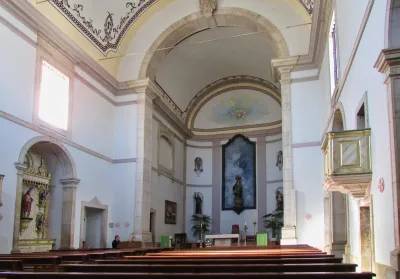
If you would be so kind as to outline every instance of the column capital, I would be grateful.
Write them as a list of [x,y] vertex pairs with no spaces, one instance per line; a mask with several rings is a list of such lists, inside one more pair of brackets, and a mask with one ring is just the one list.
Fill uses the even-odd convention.
[[142,94],[146,96],[145,97],[150,99],[151,101],[161,96],[162,96],[163,92],[162,91],[156,83],[148,78],[144,78],[146,79],[141,79],[129,81],[127,81],[128,88],[131,89],[135,90],[138,94]]
[[394,49],[385,49],[381,51],[374,66],[378,71],[387,75],[387,78],[385,79],[385,83],[387,83],[389,79],[397,76],[398,78],[400,75],[400,48],[396,48]]
[[272,75],[275,79],[275,80],[280,82],[282,84],[289,84],[291,83],[291,79],[290,74],[292,71],[295,65],[297,65],[300,57],[298,56],[295,56],[291,57],[277,59],[273,59],[271,62],[272,70]]
[[63,188],[76,188],[80,181],[79,179],[75,178],[64,178],[66,179],[61,179],[60,181],[63,186]]
[[17,162],[18,163],[14,163],[14,165],[18,171],[24,171],[28,169],[28,165],[19,163]]

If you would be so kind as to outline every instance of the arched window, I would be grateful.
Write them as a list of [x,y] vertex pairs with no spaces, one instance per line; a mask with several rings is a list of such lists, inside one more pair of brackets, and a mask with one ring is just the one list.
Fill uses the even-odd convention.
[[330,28],[329,39],[329,57],[330,73],[331,95],[333,95],[335,89],[338,81],[338,56],[337,43],[336,22],[336,15],[334,10],[333,14]]

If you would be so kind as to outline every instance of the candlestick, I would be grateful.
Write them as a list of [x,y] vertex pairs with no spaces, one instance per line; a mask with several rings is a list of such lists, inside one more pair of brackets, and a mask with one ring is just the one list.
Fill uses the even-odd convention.
[[254,243],[256,243],[256,233],[255,228],[257,223],[255,219],[254,219],[253,223],[254,229]]
[[247,244],[247,229],[248,229],[245,221],[244,232],[245,241],[244,246],[248,245]]

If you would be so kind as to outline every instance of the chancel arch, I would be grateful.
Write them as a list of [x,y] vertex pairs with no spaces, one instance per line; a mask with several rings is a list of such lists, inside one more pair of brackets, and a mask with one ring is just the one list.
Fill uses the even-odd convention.
[[27,142],[23,147],[20,153],[18,161],[14,164],[17,169],[17,195],[15,209],[15,213],[13,243],[13,250],[23,252],[46,251],[50,249],[59,247],[66,248],[73,247],[74,233],[74,217],[76,188],[79,181],[77,178],[75,165],[73,160],[67,149],[58,141],[50,137],[36,137]]
[[[178,44],[193,35],[199,32],[204,31],[210,28],[208,21],[201,12],[196,12],[181,19],[169,27],[155,40],[144,58],[140,68],[139,78],[144,78],[149,77],[153,79],[156,75],[156,69],[165,56],[171,51],[170,47]],[[248,10],[237,8],[220,8],[214,12],[215,22],[213,27],[239,27],[244,28],[252,32],[263,30],[269,31],[262,34],[271,44],[272,48],[276,54],[276,57],[284,57],[289,55],[289,51],[285,41],[279,30],[267,19],[255,13]],[[165,48],[165,50],[155,51],[154,50]]]

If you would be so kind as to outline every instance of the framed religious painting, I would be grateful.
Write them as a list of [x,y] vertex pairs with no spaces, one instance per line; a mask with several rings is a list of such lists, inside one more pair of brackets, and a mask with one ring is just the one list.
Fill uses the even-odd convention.
[[165,224],[176,224],[177,212],[177,204],[178,203],[166,200],[165,201]]
[[256,209],[256,143],[251,141],[243,135],[236,135],[225,144],[222,148],[222,200],[222,210],[232,210],[239,214],[246,209]]

